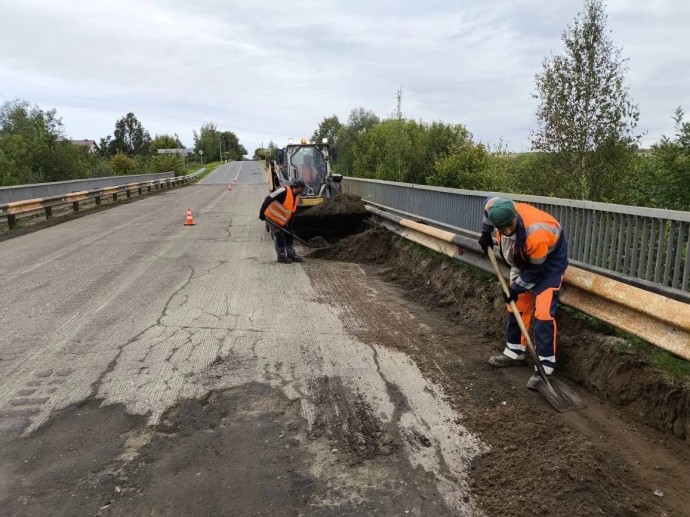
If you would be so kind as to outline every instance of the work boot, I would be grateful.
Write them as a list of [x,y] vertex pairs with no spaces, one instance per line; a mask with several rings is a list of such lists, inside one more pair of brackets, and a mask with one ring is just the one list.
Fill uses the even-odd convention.
[[526,365],[526,359],[523,357],[519,359],[514,359],[505,355],[504,353],[499,355],[490,357],[488,361],[491,366],[502,368],[500,367],[518,366],[522,366]]
[[292,258],[290,258],[288,251],[284,248],[279,248],[277,249],[278,259],[277,257],[277,262],[282,263],[288,263],[288,264],[293,262]]
[[528,381],[527,386],[527,388],[534,391],[538,391],[539,385],[544,381],[538,372],[534,372],[533,374]]
[[287,247],[287,251],[288,257],[292,259],[293,262],[301,262],[303,261],[303,257],[298,256],[295,251],[292,247]]

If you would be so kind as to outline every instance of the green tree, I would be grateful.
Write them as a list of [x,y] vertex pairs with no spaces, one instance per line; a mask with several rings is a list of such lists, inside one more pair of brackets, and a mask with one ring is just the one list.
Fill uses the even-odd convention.
[[253,155],[253,159],[256,160],[265,161],[267,158],[268,154],[268,150],[265,148],[256,148]]
[[337,137],[338,147],[338,157],[337,170],[340,174],[347,175],[353,175],[355,156],[354,149],[360,138],[364,134],[370,129],[380,122],[379,117],[373,112],[360,107],[353,110],[350,114],[347,125],[343,126],[339,132]]
[[630,169],[624,179],[625,185],[625,195],[619,202],[641,206],[663,208],[688,211],[690,207],[690,122],[684,121],[684,112],[679,106],[672,117],[675,127],[675,135],[671,137],[663,136],[661,141],[653,146],[651,154],[638,157],[634,167]]
[[417,183],[424,183],[427,176],[432,173],[434,164],[426,159],[427,155],[428,138],[426,125],[417,121],[393,118],[382,121],[361,134],[353,148],[354,160],[351,170],[353,176],[368,177],[384,180]]
[[436,172],[428,178],[428,183],[432,185],[473,190],[497,190],[497,178],[491,173],[494,169],[489,168],[490,155],[482,144],[468,143],[456,150],[452,154],[438,161],[436,165]]
[[223,158],[229,160],[242,160],[247,151],[245,147],[241,145],[238,138],[234,132],[230,131],[225,131],[220,134],[222,148]]
[[[134,114],[130,112],[116,122],[113,137],[107,141],[108,151],[111,156],[120,153],[124,154],[131,157],[144,157],[150,154],[151,137]],[[100,144],[104,144],[103,139]]]
[[199,132],[194,131],[193,136],[194,136],[195,152],[203,151],[204,160],[207,162],[217,161],[221,159],[221,151],[223,159],[236,160],[242,160],[243,156],[247,154],[246,148],[240,144],[239,140],[235,133],[231,131],[219,131],[217,127],[214,123],[210,122],[205,124],[201,127]]
[[156,135],[153,139],[150,144],[150,149],[152,154],[157,154],[157,149],[180,149],[184,148],[184,147],[177,134],[173,135],[165,134],[160,135]]
[[338,135],[343,126],[335,114],[329,117],[325,117],[319,124],[318,127],[311,136],[311,141],[318,143],[320,143],[323,138],[328,138],[328,143],[332,146],[337,146]]
[[0,182],[4,185],[11,185],[42,182],[59,181],[87,177],[89,173],[89,163],[87,153],[67,140],[61,121],[55,110],[45,111],[26,101],[18,100],[4,103],[0,108]]
[[562,34],[565,52],[545,59],[542,71],[536,77],[537,93],[533,96],[540,101],[537,112],[538,128],[531,136],[533,150],[554,154],[562,195],[597,200],[606,200],[615,197],[620,177],[634,155],[638,137],[634,133],[640,114],[637,105],[630,100],[628,87],[624,84],[628,61],[622,58],[620,49],[615,47],[606,28],[607,17],[602,0],[585,0],[584,8]]
[[194,130],[193,134],[195,147],[195,151],[197,154],[201,151],[203,152],[204,162],[220,161],[220,150],[221,144],[220,133],[214,123],[210,122],[203,125],[198,133]]
[[276,160],[277,156],[278,146],[271,140],[268,145],[267,149],[266,150],[267,159],[272,160]]
[[112,136],[108,135],[108,136],[101,138],[97,146],[99,156],[106,159],[110,157],[110,144],[112,140]]

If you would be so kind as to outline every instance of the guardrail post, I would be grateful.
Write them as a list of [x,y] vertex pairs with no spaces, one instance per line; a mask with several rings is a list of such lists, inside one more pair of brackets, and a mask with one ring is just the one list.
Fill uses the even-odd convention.
[[112,196],[114,197],[112,198],[114,202],[118,200],[118,194],[116,193],[115,192]]
[[45,213],[46,219],[48,219],[52,218],[52,207],[46,207],[45,209]]
[[131,192],[128,188],[126,191],[126,195],[127,199],[131,199]]
[[80,202],[76,201],[72,203],[74,212],[78,212],[79,210],[79,203]]
[[100,206],[101,204],[101,200],[100,196],[96,196],[95,198],[95,202],[96,206]]
[[147,191],[149,194],[152,190],[152,189],[150,185],[148,186],[147,187]]
[[15,228],[16,224],[16,216],[13,214],[8,214],[7,217],[9,229],[12,230]]
[[138,195],[141,196],[143,192],[143,191],[142,187],[139,187],[138,190]]

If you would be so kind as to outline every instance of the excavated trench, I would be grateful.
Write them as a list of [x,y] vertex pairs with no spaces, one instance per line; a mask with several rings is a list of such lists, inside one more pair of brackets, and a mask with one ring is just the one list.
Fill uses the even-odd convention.
[[397,340],[389,335],[358,336],[400,349],[412,357],[429,377],[440,384],[467,426],[491,446],[491,450],[472,461],[471,487],[487,515],[579,515],[602,514],[684,515],[690,506],[687,482],[690,471],[689,433],[690,383],[687,376],[677,375],[655,365],[638,350],[638,345],[597,329],[572,311],[559,311],[558,376],[576,387],[589,406],[582,411],[558,415],[540,396],[525,389],[525,383],[531,372],[529,368],[495,369],[488,365],[485,358],[502,350],[505,311],[497,282],[489,276],[408,242],[378,226],[311,253],[309,258],[358,264],[373,291],[397,290],[410,303],[409,310],[429,327],[429,333],[411,340]]

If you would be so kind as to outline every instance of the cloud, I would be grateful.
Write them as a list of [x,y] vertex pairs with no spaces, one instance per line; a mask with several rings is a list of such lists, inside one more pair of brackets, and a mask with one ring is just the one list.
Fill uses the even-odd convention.
[[[216,0],[126,0],[85,3],[71,0],[0,0],[0,9],[10,15],[0,18],[0,98],[22,98],[59,112],[69,133],[76,138],[99,138],[111,133],[117,118],[132,110],[151,133],[178,133],[186,145],[192,145],[192,130],[211,120],[221,128],[234,130],[249,151],[271,140],[283,145],[289,137],[309,136],[324,117],[336,114],[344,122],[352,109],[361,106],[385,117],[395,110],[397,89],[403,88],[403,114],[409,118],[465,124],[478,140],[494,143],[502,138],[516,152],[529,147],[529,129],[535,127],[534,75],[547,55],[561,51],[560,34],[582,6],[579,1],[551,2],[544,0],[494,0],[481,3],[430,0],[424,3],[383,1],[318,2],[309,0],[235,3]],[[619,0],[609,1],[609,24],[614,42],[629,60],[631,93],[640,106],[642,127],[647,144],[672,131],[671,115],[677,104],[690,108],[688,60],[684,55],[690,39],[682,21],[689,19],[690,6],[662,0],[633,4]]]

